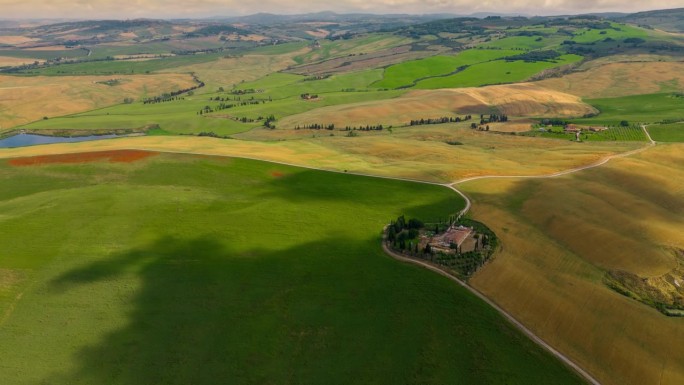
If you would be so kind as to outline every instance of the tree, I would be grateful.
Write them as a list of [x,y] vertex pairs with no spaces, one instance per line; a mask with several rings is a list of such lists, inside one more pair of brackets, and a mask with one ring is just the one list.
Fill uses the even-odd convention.
[[627,127],[629,126],[629,122],[625,120],[623,120],[620,122],[620,126],[623,127]]

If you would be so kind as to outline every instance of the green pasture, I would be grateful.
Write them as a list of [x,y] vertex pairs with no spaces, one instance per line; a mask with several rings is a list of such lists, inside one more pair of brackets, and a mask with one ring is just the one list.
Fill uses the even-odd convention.
[[583,57],[576,55],[564,55],[554,61],[542,61],[534,62],[516,61],[510,62],[502,60],[491,61],[471,66],[462,71],[450,76],[430,78],[417,83],[416,88],[425,89],[472,87],[487,85],[519,82],[521,82],[545,70],[579,61]]
[[575,32],[575,36],[571,40],[580,43],[589,43],[603,40],[609,38],[616,40],[623,40],[627,38],[637,38],[648,39],[648,33],[643,29],[636,27],[622,24],[612,23],[610,24],[617,29],[606,29],[602,30],[590,28],[584,28]]
[[[22,129],[39,130],[51,129],[100,130],[130,128],[137,128],[157,123],[164,131],[176,134],[187,133],[213,132],[219,135],[232,135],[263,125],[263,122],[241,123],[228,117],[255,119],[274,115],[277,119],[327,106],[392,98],[400,95],[405,91],[338,92],[322,94],[318,100],[307,101],[299,98],[299,89],[295,89],[298,95],[261,104],[241,106],[202,115],[196,114],[206,106],[214,108],[222,102],[210,100],[216,97],[231,98],[236,97],[225,92],[186,96],[182,99],[153,104],[143,104],[139,102],[131,104],[120,104],[115,106],[72,115],[41,120],[21,127]],[[260,94],[240,95],[241,100],[249,100],[252,96],[256,99],[265,99],[268,95]],[[235,101],[227,101],[223,103],[235,103]]]
[[648,127],[648,130],[653,140],[660,142],[684,142],[684,123],[679,123],[675,124],[653,125]]
[[269,96],[275,99],[280,99],[294,96],[298,97],[302,94],[306,93],[319,95],[326,93],[346,91],[362,91],[371,88],[376,88],[374,83],[382,78],[382,70],[378,69],[371,69],[362,71],[333,75],[324,79],[308,80],[306,76],[282,73],[276,73],[270,74],[263,78],[252,82],[244,83],[238,85],[237,89],[252,89],[264,91],[263,93],[257,95],[258,97]]
[[462,52],[454,56],[435,56],[423,59],[409,61],[390,66],[385,71],[382,80],[373,84],[373,86],[381,88],[397,88],[406,86],[410,86],[419,80],[448,74],[455,71],[461,66],[477,64],[497,59],[506,56],[518,54],[520,52],[507,50],[496,50],[470,49]]
[[122,60],[112,61],[89,61],[77,63],[67,63],[43,68],[26,70],[21,72],[22,74],[33,75],[61,76],[74,75],[102,75],[125,74],[143,74],[172,68],[213,61],[225,56],[225,53],[217,53],[213,54],[202,54],[178,56],[139,61],[126,61]]
[[36,59],[47,60],[59,58],[64,58],[73,59],[86,57],[88,52],[83,49],[48,50],[36,50],[14,49],[0,49],[0,56]]
[[223,158],[161,155],[131,164],[103,163],[17,167],[0,164],[0,241],[3,245],[0,272],[0,372],[3,384],[217,384],[355,383],[404,384],[478,383],[483,384],[582,383],[574,374],[522,335],[490,307],[448,279],[418,267],[398,262],[382,253],[379,233],[388,220],[401,214],[428,219],[443,218],[463,208],[464,201],[449,189],[436,186],[314,171],[261,162]]
[[631,123],[655,123],[663,121],[684,121],[684,98],[676,97],[670,93],[662,93],[658,94],[652,94],[628,96],[623,97],[599,99],[590,99],[585,101],[600,110],[600,114],[594,117],[582,119],[577,119],[576,122],[582,124],[601,124],[614,126],[625,120]]
[[[584,131],[580,136],[581,141],[647,141],[647,137],[641,128],[637,126],[633,126],[625,127],[617,126],[615,127],[611,127],[606,130],[597,132]],[[574,133],[564,133],[562,127],[556,127],[549,131],[541,131],[535,130],[523,133],[520,135],[546,138],[561,139],[575,141],[576,137]]]

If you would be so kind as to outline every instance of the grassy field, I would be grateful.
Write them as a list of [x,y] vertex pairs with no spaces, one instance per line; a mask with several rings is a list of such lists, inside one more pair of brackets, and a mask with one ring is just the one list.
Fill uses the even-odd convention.
[[515,330],[492,309],[449,280],[422,269],[399,263],[381,253],[379,231],[388,219],[400,214],[429,218],[457,211],[464,203],[456,194],[442,187],[312,171],[259,162],[221,158],[161,155],[130,163],[59,164],[23,167],[0,165],[0,179],[6,182],[0,190],[0,235],[6,257],[0,261],[0,375],[5,383],[211,384],[226,378],[235,383],[353,383],[429,383],[574,384],[582,382]]
[[679,123],[677,124],[653,125],[648,127],[649,132],[653,139],[654,140],[660,142],[684,142],[684,124]]
[[607,29],[601,30],[593,28],[588,28],[575,32],[575,35],[572,40],[579,43],[590,43],[609,38],[616,40],[623,40],[629,38],[641,38],[645,39],[649,36],[648,32],[644,29],[629,25],[615,23],[611,23],[612,29]]
[[127,74],[145,74],[166,69],[214,61],[226,55],[219,53],[217,54],[201,54],[169,57],[149,60],[137,61],[123,60],[111,61],[89,61],[77,63],[69,63],[50,66],[45,68],[25,70],[20,73],[30,75],[55,76],[78,75],[104,75]]
[[449,76],[432,78],[421,81],[417,83],[416,88],[427,89],[468,87],[474,87],[486,85],[521,82],[545,70],[579,61],[583,57],[576,55],[564,55],[554,61],[529,63],[531,62],[517,61],[510,62],[500,60],[487,62],[471,66],[460,72]]
[[649,383],[678,384],[684,382],[684,365],[676,357],[684,357],[684,347],[674,341],[684,334],[682,319],[667,317],[652,308],[609,289],[602,281],[607,270],[627,271],[654,282],[661,288],[672,284],[665,281],[678,265],[673,249],[684,248],[681,235],[684,231],[682,212],[684,205],[684,172],[680,166],[684,161],[682,145],[657,145],[637,156],[615,160],[603,167],[555,179],[541,180],[482,180],[461,185],[473,199],[473,217],[488,224],[501,238],[503,250],[494,260],[471,280],[472,284],[560,349],[593,373],[605,384],[642,384]]
[[[643,142],[647,141],[647,138],[641,127],[637,126],[624,127],[619,126],[615,127],[612,127],[606,130],[598,132],[583,132],[579,138],[583,141],[639,141]],[[561,127],[555,129],[551,132],[547,131],[543,132],[535,130],[523,133],[523,135],[527,136],[551,138],[570,140],[576,140],[576,137],[574,133],[565,133]]]
[[601,112],[598,116],[590,118],[576,120],[576,122],[583,124],[600,124],[617,126],[621,121],[625,120],[631,123],[655,123],[667,120],[684,121],[684,98],[674,96],[670,93],[662,93],[660,94],[650,94],[601,99],[587,99],[586,102],[597,108]]
[[388,67],[384,72],[382,80],[375,83],[372,85],[381,88],[396,88],[414,85],[417,80],[448,74],[457,70],[460,66],[471,65],[481,63],[518,53],[517,51],[499,50],[470,49],[462,52],[454,56],[436,56],[423,59],[405,62]]

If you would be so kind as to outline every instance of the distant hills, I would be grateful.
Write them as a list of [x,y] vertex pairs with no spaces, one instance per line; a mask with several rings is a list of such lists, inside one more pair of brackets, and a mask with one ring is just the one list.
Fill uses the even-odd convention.
[[675,9],[671,9],[650,11],[628,14],[623,16],[615,17],[617,21],[645,26],[646,26],[671,32],[684,32],[684,8],[679,8]]

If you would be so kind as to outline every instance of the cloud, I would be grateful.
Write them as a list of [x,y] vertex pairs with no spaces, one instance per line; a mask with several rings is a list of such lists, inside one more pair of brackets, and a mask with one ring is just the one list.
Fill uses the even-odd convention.
[[196,17],[227,15],[240,15],[263,12],[292,14],[330,10],[340,12],[409,13],[436,13],[440,12],[466,14],[477,12],[492,12],[537,14],[541,15],[588,12],[615,11],[629,12],[650,9],[674,8],[682,5],[682,0],[660,0],[647,3],[618,0],[338,0],[334,2],[307,0],[262,0],[258,1],[230,0],[24,0],[0,0],[1,18],[35,18],[56,17],[83,18],[124,18],[147,17],[151,18]]

